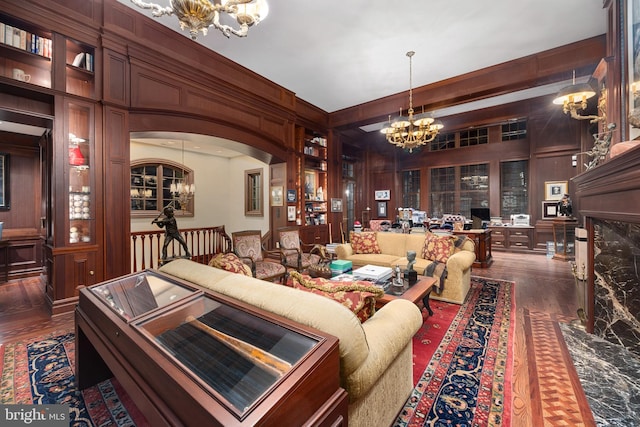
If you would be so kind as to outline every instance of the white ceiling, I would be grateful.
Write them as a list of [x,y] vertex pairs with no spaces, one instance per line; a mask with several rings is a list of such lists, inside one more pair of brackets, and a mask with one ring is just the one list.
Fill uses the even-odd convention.
[[[408,90],[409,84],[409,61],[405,53],[413,49],[413,87],[421,86],[605,33],[607,19],[602,0],[419,0],[321,0],[269,0],[269,16],[258,25],[250,29],[247,38],[227,38],[213,28],[207,36],[199,35],[197,42],[296,93],[298,97],[328,112],[335,111]],[[180,30],[176,16],[153,18],[188,38],[188,33]],[[151,17],[151,11],[138,8],[128,0],[117,1]],[[171,0],[155,0],[156,5],[168,6]]]
[[[300,98],[328,112],[335,111],[409,90],[409,61],[405,53],[413,49],[413,84],[414,88],[605,33],[606,29],[606,12],[600,0],[394,0],[269,0],[270,15],[257,26],[251,28],[246,38],[227,38],[213,28],[207,36],[199,35],[197,42],[292,91]],[[168,140],[185,140],[185,149],[226,157],[238,155],[231,141],[194,136],[166,135],[134,135],[139,142],[166,145]],[[431,112],[437,117],[556,92],[568,82],[558,82],[554,84]],[[188,32],[181,31],[176,16],[151,17],[151,10],[140,9],[128,0],[117,1],[173,29],[182,37],[189,37]],[[361,129],[368,131],[378,130],[381,124],[372,124]],[[157,4],[167,7],[171,0],[156,0]],[[21,133],[28,133],[33,129],[21,129]]]

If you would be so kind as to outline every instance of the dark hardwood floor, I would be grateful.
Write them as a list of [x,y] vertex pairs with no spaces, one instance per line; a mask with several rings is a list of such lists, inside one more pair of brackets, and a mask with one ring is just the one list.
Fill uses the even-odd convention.
[[[558,327],[558,322],[577,321],[577,290],[571,271],[569,263],[550,259],[540,254],[517,254],[494,251],[494,263],[488,269],[474,269],[472,275],[515,281],[516,309],[516,329],[514,349],[513,404],[512,425],[517,427],[538,426],[590,426],[595,424]],[[73,313],[50,318],[44,299],[44,285],[39,278],[18,280],[0,286],[0,344],[6,342],[60,330],[73,328]]]

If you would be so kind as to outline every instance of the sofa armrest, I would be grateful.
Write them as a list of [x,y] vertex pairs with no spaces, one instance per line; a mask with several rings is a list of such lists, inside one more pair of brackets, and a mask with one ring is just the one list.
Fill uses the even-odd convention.
[[451,255],[448,259],[446,263],[448,271],[457,270],[465,271],[471,267],[476,258],[475,253],[466,250],[462,250]]
[[350,243],[346,243],[342,244],[336,245],[335,252],[338,257],[338,259],[348,259],[352,254],[353,256],[353,249]]
[[355,401],[370,391],[374,385],[405,347],[412,344],[412,338],[422,325],[423,321],[422,315],[418,307],[409,301],[397,299],[390,302],[377,311],[374,315],[361,325],[364,329],[369,349],[368,356],[358,369],[345,378],[345,384],[351,402]]

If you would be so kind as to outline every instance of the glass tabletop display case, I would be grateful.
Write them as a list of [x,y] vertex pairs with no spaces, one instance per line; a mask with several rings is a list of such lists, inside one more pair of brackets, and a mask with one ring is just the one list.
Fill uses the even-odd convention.
[[[178,418],[180,425],[274,425],[286,420],[304,423],[330,408],[331,419],[336,420],[335,412],[346,406],[346,393],[339,386],[339,360],[337,339],[274,315],[153,270],[147,270],[82,289],[76,314],[77,350],[76,367],[78,386],[83,389],[112,375],[117,377],[137,404],[148,410],[155,423],[173,425]],[[307,414],[299,414],[294,401],[311,399],[317,406]],[[319,387],[300,387],[305,383],[323,385]],[[309,393],[314,397],[299,395],[295,393]],[[326,381],[333,385],[326,389]]]

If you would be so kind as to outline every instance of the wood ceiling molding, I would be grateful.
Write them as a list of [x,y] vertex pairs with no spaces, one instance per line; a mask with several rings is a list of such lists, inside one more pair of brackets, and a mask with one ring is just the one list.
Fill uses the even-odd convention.
[[[414,105],[424,106],[426,111],[478,100],[502,94],[534,87],[541,84],[565,80],[571,77],[571,70],[575,69],[581,72],[590,74],[605,55],[606,45],[606,37],[602,35],[511,61],[417,88],[413,89]],[[387,120],[390,112],[396,112],[399,105],[406,105],[407,92],[396,94],[329,114],[331,126],[341,129],[356,127]]]

